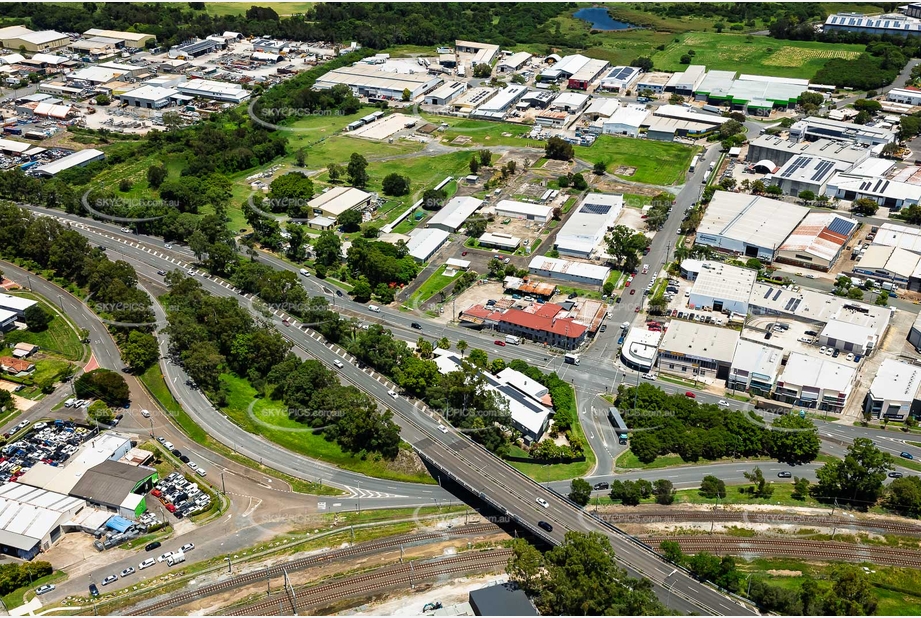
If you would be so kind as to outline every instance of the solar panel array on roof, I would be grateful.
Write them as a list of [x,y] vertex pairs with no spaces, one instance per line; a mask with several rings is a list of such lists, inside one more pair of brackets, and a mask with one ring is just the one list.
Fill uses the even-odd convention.
[[812,158],[804,156],[798,156],[790,166],[785,170],[781,176],[782,178],[786,178],[792,175],[800,169],[807,166],[811,162]]
[[766,299],[770,296],[773,291],[773,289],[769,287],[765,293],[763,298]]
[[795,312],[798,308],[801,303],[802,299],[797,298],[791,307],[791,312]]
[[782,292],[782,290],[780,289],[778,289],[774,296],[772,300],[775,301],[781,296]]
[[851,221],[837,217],[829,224],[827,229],[831,232],[843,235],[844,236],[849,236],[856,224]]
[[822,161],[816,168],[815,172],[812,177],[811,180],[815,181],[819,180],[826,175],[829,170],[834,166],[834,163],[830,161]]
[[611,206],[602,204],[584,204],[580,212],[591,214],[602,215],[606,215],[610,212]]
[[791,307],[796,299],[791,298],[789,299],[788,299],[784,307],[784,311],[790,311]]

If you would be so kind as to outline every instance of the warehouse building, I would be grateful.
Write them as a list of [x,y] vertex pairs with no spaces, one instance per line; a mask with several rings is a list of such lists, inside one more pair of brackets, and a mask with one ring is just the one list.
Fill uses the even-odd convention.
[[638,67],[616,66],[608,71],[601,79],[599,88],[616,92],[624,92],[629,89],[635,80],[639,77],[641,71]]
[[64,47],[70,44],[70,38],[66,35],[53,30],[39,31],[37,32],[22,26],[12,26],[5,28],[0,28],[0,42],[4,48],[18,50],[22,48],[30,52],[43,52]]
[[727,387],[732,390],[742,390],[758,396],[770,396],[780,372],[784,353],[784,349],[740,338],[737,343],[727,380]]
[[649,73],[644,73],[637,81],[635,85],[635,89],[637,93],[650,92],[657,95],[663,93],[668,83],[672,79],[672,74],[660,72],[651,72]]
[[810,212],[781,245],[775,261],[800,266],[825,272],[829,270],[838,258],[857,228],[857,221],[829,212]]
[[511,200],[500,200],[495,207],[497,217],[507,217],[545,223],[551,220],[554,207],[540,204],[534,204]]
[[593,82],[608,68],[609,64],[607,61],[599,59],[589,59],[583,66],[569,77],[567,83],[569,89],[580,90],[587,90],[592,82]]
[[[558,82],[562,80],[567,80],[587,66],[591,66],[592,59],[580,54],[565,56],[550,68],[543,70],[538,76],[538,81],[551,82]],[[596,63],[600,61],[593,61]]]
[[688,307],[692,309],[709,308],[705,310],[720,312],[727,311],[744,315],[748,313],[748,304],[752,289],[758,274],[756,270],[738,267],[713,261],[706,261],[701,264],[701,269],[690,292]]
[[458,196],[451,199],[426,223],[426,227],[442,229],[447,232],[454,233],[461,227],[468,218],[482,206],[483,201],[473,197],[462,197]]
[[641,128],[649,115],[649,112],[644,106],[632,104],[620,106],[609,118],[601,120],[602,128],[601,132],[610,135],[625,135],[633,137],[637,137]]
[[669,105],[658,106],[653,113],[655,117],[669,118],[693,122],[708,125],[715,128],[725,123],[727,119],[719,115],[701,112],[679,105]]
[[915,347],[916,351],[921,351],[921,314],[919,314],[914,321],[907,337],[907,340]]
[[16,328],[16,322],[18,318],[15,312],[0,308],[0,333],[7,332]]
[[9,482],[0,486],[0,553],[24,560],[31,560],[40,553],[49,549],[63,534],[62,525],[84,511],[86,503],[81,499],[24,485],[20,483]]
[[177,102],[177,97],[181,96],[178,90],[167,88],[162,88],[154,86],[145,85],[117,96],[120,101],[130,106],[148,109],[161,109],[169,106]]
[[412,74],[408,74],[384,71],[377,67],[359,63],[355,65],[332,70],[318,78],[314,86],[318,90],[328,89],[340,84],[348,85],[356,95],[377,98],[387,98],[395,100],[402,100],[404,90],[409,90],[411,101],[439,85],[443,81],[440,76],[420,72]]
[[613,226],[623,209],[623,195],[609,195],[597,193],[589,193],[583,200],[576,210],[568,218],[557,234],[555,241],[554,248],[562,255],[589,259],[597,249],[602,242],[606,233]]
[[919,262],[921,258],[918,254],[897,247],[872,244],[853,268],[854,273],[868,277],[879,283],[890,283],[898,287],[914,291],[921,289],[921,272],[919,272]]
[[798,352],[792,352],[774,390],[774,399],[800,407],[838,412],[842,411],[853,388],[853,384],[856,374],[856,365],[839,363],[828,358],[811,356]]
[[878,334],[873,326],[868,323],[857,323],[834,319],[828,321],[819,334],[819,344],[823,346],[833,348],[845,353],[852,353],[862,355],[867,355],[875,348],[878,341]]
[[753,257],[770,263],[775,259],[780,246],[810,211],[806,208],[768,198],[738,193],[717,191],[710,203],[698,228],[696,243],[749,258]]
[[510,110],[527,91],[527,88],[523,85],[515,85],[514,84],[505,87],[477,107],[475,111],[470,114],[471,118],[476,118],[490,120],[500,120],[504,119]]
[[142,48],[146,47],[147,43],[156,41],[156,35],[144,33],[118,31],[94,28],[84,32],[84,37],[105,37],[122,41],[125,47]]
[[445,106],[462,94],[467,90],[467,84],[464,82],[446,82],[431,92],[425,95],[424,99],[424,103],[428,105]]
[[887,101],[914,106],[921,105],[921,90],[902,88],[892,88],[887,94]]
[[675,93],[682,96],[693,96],[695,92],[706,75],[706,67],[703,65],[688,65],[685,71],[673,74],[666,86],[666,91]]
[[795,106],[800,95],[808,89],[808,80],[804,79],[742,74],[736,80],[734,72],[724,71],[710,71],[695,92],[695,98],[716,105],[727,105],[731,110],[743,111],[749,115],[768,116],[773,108],[785,109]]
[[779,186],[785,195],[797,196],[804,191],[810,191],[816,195],[824,195],[828,183],[837,172],[844,171],[850,167],[848,163],[807,155],[798,155],[788,161],[775,172],[766,176],[764,180],[766,185]]
[[921,230],[917,227],[887,222],[879,226],[872,244],[877,245],[898,247],[914,253],[921,254]]
[[521,69],[526,65],[532,56],[529,52],[518,52],[505,57],[497,63],[496,68],[499,73],[507,73],[519,71]]
[[792,159],[799,156],[811,156],[829,160],[839,161],[852,166],[856,166],[869,158],[872,154],[870,149],[845,142],[839,142],[821,138],[814,141],[802,141],[796,142],[765,134],[751,141],[746,158],[749,163],[755,163],[766,160],[772,162],[774,168],[779,168]]
[[861,125],[813,116],[795,122],[789,129],[790,140],[796,141],[821,139],[823,138],[837,141],[850,142],[872,146],[883,144],[893,143],[896,139],[896,133],[892,130],[876,127]]
[[493,248],[513,252],[521,245],[522,239],[518,237],[502,233],[487,233],[480,236],[478,240],[478,246],[482,248]]
[[152,490],[158,479],[157,469],[145,466],[137,466],[113,460],[106,460],[85,471],[70,491],[71,495],[85,500],[90,505],[107,510],[125,518],[136,519],[146,511],[145,494]]
[[620,102],[617,98],[609,97],[595,97],[583,113],[583,118],[592,121],[609,118],[615,113],[620,106]]
[[105,153],[99,150],[93,149],[85,149],[73,153],[55,161],[38,166],[34,168],[34,173],[41,176],[51,177],[62,171],[76,167],[81,167],[96,161],[102,161],[105,157]]
[[899,14],[887,14],[868,16],[853,12],[841,12],[828,16],[822,27],[824,32],[842,31],[849,32],[857,32],[875,35],[910,36],[916,36],[921,35],[921,20]]
[[864,413],[871,417],[899,421],[905,420],[909,415],[917,416],[919,412],[918,392],[921,387],[921,367],[892,359],[885,359],[880,365],[867,393],[864,403]]
[[546,278],[567,281],[593,286],[602,286],[610,273],[609,267],[540,256],[535,256],[529,264],[529,274]]
[[454,99],[450,104],[453,111],[462,114],[471,114],[476,108],[495,96],[498,91],[497,89],[486,87],[476,87],[467,89],[464,93]]
[[628,330],[620,350],[620,360],[628,367],[636,371],[649,372],[655,364],[659,346],[663,334],[661,330],[652,331],[642,327],[633,327]]
[[890,180],[884,177],[870,177],[856,176],[849,173],[838,173],[828,181],[825,193],[823,194],[845,200],[870,199],[882,206],[896,211],[904,207],[916,205],[921,201],[921,186],[908,183]]
[[447,241],[450,235],[449,232],[440,229],[428,227],[411,231],[409,240],[406,244],[409,255],[417,261],[422,263],[428,262],[431,258]]
[[197,79],[177,84],[176,89],[183,95],[233,103],[238,104],[246,100],[250,97],[250,92],[238,84],[199,79]]
[[737,330],[703,324],[698,322],[672,321],[665,333],[659,346],[657,363],[660,372],[676,375],[690,379],[711,378],[724,381],[728,378],[734,354],[740,336]]
[[455,52],[458,54],[468,54],[473,56],[470,62],[472,65],[485,64],[491,65],[498,55],[501,47],[497,45],[468,41],[456,40],[455,45]]
[[308,206],[315,216],[323,216],[335,219],[348,210],[362,209],[370,205],[374,195],[356,188],[339,186],[331,188],[318,195],[308,202]]
[[196,58],[217,51],[223,47],[222,43],[211,38],[192,42],[187,44],[172,47],[168,53],[168,57],[176,59],[185,59]]
[[675,137],[699,138],[715,130],[715,127],[709,124],[671,118],[653,117],[649,123],[646,134],[647,139],[651,139],[661,141],[674,141]]
[[31,307],[37,305],[37,301],[23,297],[0,293],[0,309],[14,313],[19,318],[23,319],[25,315],[25,311]]

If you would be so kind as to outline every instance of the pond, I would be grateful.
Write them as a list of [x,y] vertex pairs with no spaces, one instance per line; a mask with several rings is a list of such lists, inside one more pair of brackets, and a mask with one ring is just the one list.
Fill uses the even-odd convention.
[[574,17],[585,21],[590,24],[592,29],[608,31],[611,30],[621,30],[635,27],[631,24],[619,21],[613,19],[606,8],[598,7],[580,9],[580,10],[574,13]]

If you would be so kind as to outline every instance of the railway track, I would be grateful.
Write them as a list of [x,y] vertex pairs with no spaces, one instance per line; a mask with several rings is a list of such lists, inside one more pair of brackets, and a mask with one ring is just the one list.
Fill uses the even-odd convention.
[[290,572],[360,556],[398,548],[402,545],[420,545],[446,539],[502,531],[499,527],[491,523],[483,523],[464,526],[445,531],[410,534],[401,535],[359,544],[346,548],[294,560],[258,571],[238,575],[216,583],[205,586],[193,591],[174,595],[169,598],[144,606],[125,614],[130,616],[149,615],[202,598],[271,578],[283,576],[286,571]]
[[844,562],[870,562],[875,564],[900,567],[917,568],[921,565],[921,551],[906,549],[828,541],[786,540],[774,538],[744,538],[708,535],[704,536],[646,536],[641,538],[658,551],[661,541],[676,541],[685,553],[691,554],[705,551],[715,555],[729,555],[740,556],[751,555],[813,559]]
[[481,552],[473,552],[451,557],[419,562],[394,564],[369,572],[318,585],[305,589],[277,593],[258,603],[223,614],[232,616],[273,615],[290,615],[294,609],[299,615],[311,609],[327,606],[339,601],[358,596],[366,596],[396,588],[411,589],[414,585],[442,577],[485,571],[505,567],[512,553],[508,548]]
[[766,512],[738,511],[721,509],[709,511],[673,510],[664,510],[610,511],[603,513],[606,520],[616,524],[628,524],[709,522],[714,521],[718,523],[737,522],[771,525],[789,525],[810,526],[845,529],[863,529],[912,536],[921,536],[921,527],[918,523],[846,517],[779,512]]

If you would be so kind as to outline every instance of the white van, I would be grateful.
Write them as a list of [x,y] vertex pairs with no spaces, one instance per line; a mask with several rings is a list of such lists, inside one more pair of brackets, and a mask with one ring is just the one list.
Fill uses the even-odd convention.
[[369,304],[368,309],[373,312],[380,313],[382,309],[378,306],[374,305],[370,305]]
[[519,345],[521,341],[519,337],[512,335],[506,335],[505,340],[506,344]]
[[64,406],[67,408],[75,407],[74,406],[77,400],[74,398],[70,398],[65,401]]
[[309,277],[309,271],[306,271],[308,270],[302,268],[302,269],[299,270],[300,275],[304,276],[305,277]]
[[181,563],[185,561],[185,557],[184,552],[180,551],[176,553],[167,558],[167,566],[171,567]]

